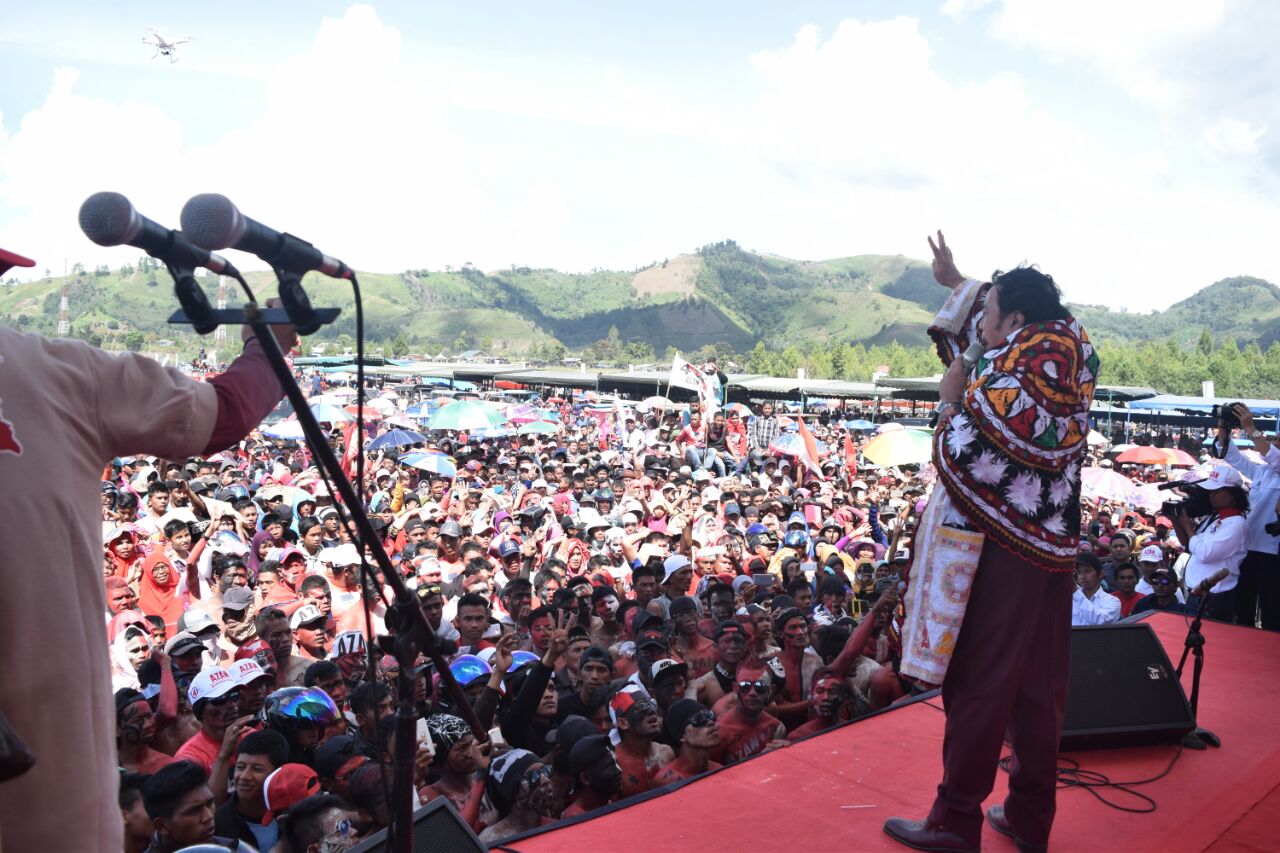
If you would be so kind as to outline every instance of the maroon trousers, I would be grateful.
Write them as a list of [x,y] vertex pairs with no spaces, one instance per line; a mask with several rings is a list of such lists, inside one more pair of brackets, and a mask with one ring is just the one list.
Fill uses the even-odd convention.
[[1071,615],[1074,581],[1071,573],[1047,573],[989,540],[984,546],[957,645],[941,690],[947,715],[943,748],[944,775],[928,819],[978,845],[981,837],[984,802],[992,790],[1006,733],[1012,746],[1013,756],[1005,811],[1016,838],[1029,844],[1047,844],[1055,812],[1056,762],[1069,678]]

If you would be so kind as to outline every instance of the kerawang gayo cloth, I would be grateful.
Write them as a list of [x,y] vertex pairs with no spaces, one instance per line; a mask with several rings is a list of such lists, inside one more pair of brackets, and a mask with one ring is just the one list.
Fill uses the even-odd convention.
[[941,484],[971,524],[1003,547],[1047,572],[1072,571],[1079,542],[1080,516],[1080,463],[1087,447],[1088,419],[1100,360],[1082,327],[1071,317],[1062,320],[1031,323],[1011,335],[1000,347],[984,352],[971,373],[958,411],[934,435],[934,461]]
[[934,686],[942,684],[958,638],[985,539],[982,533],[949,525],[947,520],[955,518],[955,508],[945,489],[935,489],[922,516],[914,549],[915,554],[904,603],[906,618],[903,626],[901,675]]

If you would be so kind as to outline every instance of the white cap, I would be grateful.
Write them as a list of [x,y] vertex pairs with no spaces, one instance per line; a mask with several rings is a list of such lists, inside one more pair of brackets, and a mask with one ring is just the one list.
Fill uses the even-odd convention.
[[544,479],[540,478],[535,480],[534,480],[531,486],[531,489],[549,489],[548,482]]
[[721,499],[721,491],[713,486],[708,486],[702,490],[701,497],[701,503],[704,505],[717,502]]
[[1141,550],[1138,562],[1160,563],[1164,563],[1164,554],[1161,548],[1157,545],[1148,545]]
[[329,548],[322,549],[318,557],[320,561],[333,566],[354,566],[362,564],[361,557],[355,545],[349,542]]
[[190,685],[188,691],[189,702],[193,706],[200,700],[219,698],[237,687],[238,683],[228,670],[221,667],[213,667],[202,671],[195,676]]
[[1192,474],[1192,478],[1204,477],[1204,481],[1197,484],[1202,488],[1208,490],[1215,490],[1223,488],[1243,486],[1243,478],[1239,471],[1222,460],[1213,460],[1197,468]]
[[230,669],[233,678],[236,684],[240,686],[249,684],[261,677],[271,678],[269,674],[252,658],[247,658],[235,662]]
[[910,559],[910,555],[908,551],[904,549],[899,549],[894,554],[891,562],[902,561],[907,561]]
[[308,623],[321,619],[324,615],[315,604],[306,604],[293,613],[290,622],[290,627],[295,630]]

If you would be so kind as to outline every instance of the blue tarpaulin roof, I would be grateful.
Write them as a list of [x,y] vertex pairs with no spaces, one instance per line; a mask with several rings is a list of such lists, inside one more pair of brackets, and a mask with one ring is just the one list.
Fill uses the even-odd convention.
[[1130,409],[1166,411],[1187,410],[1191,411],[1209,413],[1214,405],[1225,405],[1237,402],[1244,403],[1255,416],[1276,417],[1280,412],[1280,400],[1264,400],[1217,397],[1213,398],[1172,395],[1158,395],[1147,399],[1131,401],[1128,405]]

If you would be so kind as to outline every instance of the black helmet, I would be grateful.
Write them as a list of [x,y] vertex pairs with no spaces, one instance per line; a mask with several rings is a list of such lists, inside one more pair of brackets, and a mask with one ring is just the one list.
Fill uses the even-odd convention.
[[319,687],[288,687],[278,689],[267,696],[258,715],[264,729],[277,731],[286,737],[290,744],[292,761],[309,764],[309,758],[319,744],[319,739],[310,747],[302,748],[297,745],[296,733],[301,729],[313,727],[324,728],[338,720],[340,712],[330,696]]

